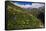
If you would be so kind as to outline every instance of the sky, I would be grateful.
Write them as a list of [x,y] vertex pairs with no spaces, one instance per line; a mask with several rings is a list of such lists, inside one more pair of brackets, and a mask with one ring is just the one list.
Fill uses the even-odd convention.
[[14,2],[14,5],[18,6],[22,8],[36,8],[43,7],[45,5],[41,3],[37,3],[27,2]]
[[32,2],[15,2],[16,4],[23,5],[32,5]]

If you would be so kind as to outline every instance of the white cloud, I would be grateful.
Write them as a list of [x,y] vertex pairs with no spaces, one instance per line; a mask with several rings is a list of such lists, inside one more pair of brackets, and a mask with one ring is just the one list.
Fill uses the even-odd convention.
[[38,8],[44,6],[44,4],[36,3],[32,3],[32,7],[34,8]]
[[27,4],[29,5],[21,5],[14,3],[15,5],[20,7],[23,8],[38,8],[44,6],[44,4],[36,3],[32,3],[32,5]]

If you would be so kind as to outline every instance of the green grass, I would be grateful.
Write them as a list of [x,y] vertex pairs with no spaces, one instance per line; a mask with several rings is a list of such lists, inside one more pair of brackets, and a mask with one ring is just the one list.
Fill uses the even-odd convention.
[[[8,23],[7,23],[7,29],[24,29],[25,28],[27,29],[27,28],[37,28],[40,27],[41,23],[39,19],[37,19],[35,16],[29,13],[28,13],[28,11],[27,12],[26,11],[23,11],[23,9],[20,8],[19,10],[18,8],[16,9],[17,8],[12,6],[12,8],[9,7],[7,8],[8,11],[7,12],[8,12]],[[9,4],[7,6],[11,6]],[[26,13],[25,12],[26,12]]]

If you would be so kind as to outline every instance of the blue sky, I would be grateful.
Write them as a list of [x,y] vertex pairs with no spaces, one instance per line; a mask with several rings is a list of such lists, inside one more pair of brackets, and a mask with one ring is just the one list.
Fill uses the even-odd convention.
[[20,5],[32,5],[32,2],[13,2]]

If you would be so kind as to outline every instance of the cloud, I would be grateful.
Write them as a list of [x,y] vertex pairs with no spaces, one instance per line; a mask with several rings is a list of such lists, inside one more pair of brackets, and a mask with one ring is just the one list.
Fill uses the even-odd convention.
[[15,5],[20,7],[23,8],[37,8],[45,6],[43,5],[45,4],[39,3],[32,3],[32,5],[26,4],[27,5],[22,5],[15,3],[14,2]]

